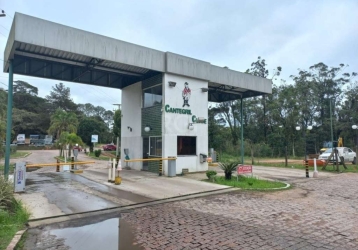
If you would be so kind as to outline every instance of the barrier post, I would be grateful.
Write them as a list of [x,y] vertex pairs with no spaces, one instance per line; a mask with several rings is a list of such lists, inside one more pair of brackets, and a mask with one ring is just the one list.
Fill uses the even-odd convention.
[[60,163],[59,159],[57,159],[56,170],[56,172],[60,172],[60,167],[59,163]]
[[72,155],[71,160],[71,170],[74,170],[74,158]]
[[162,176],[163,170],[162,164],[162,160],[159,160],[159,176]]
[[119,154],[117,154],[116,159],[116,169],[118,166],[120,157]]
[[305,160],[305,164],[306,178],[309,178],[309,169],[308,160]]

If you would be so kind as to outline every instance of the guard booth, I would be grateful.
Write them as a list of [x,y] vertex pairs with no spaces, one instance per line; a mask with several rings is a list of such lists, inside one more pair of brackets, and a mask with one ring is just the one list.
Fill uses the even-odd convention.
[[[9,73],[9,100],[12,100],[12,84],[13,74],[17,74],[112,88],[122,89],[121,100],[122,106],[121,149],[128,149],[128,157],[132,159],[176,157],[176,174],[180,174],[184,168],[191,172],[204,171],[209,168],[204,156],[208,154],[208,102],[222,102],[253,97],[272,93],[272,81],[215,65],[208,62],[169,52],[164,52],[70,27],[16,12],[4,53],[4,72]],[[159,162],[131,162],[129,166],[132,169],[158,172]],[[164,174],[168,176],[168,164],[165,160],[163,166]],[[9,164],[9,155],[6,154],[5,166]],[[11,134],[11,129],[7,129],[7,139]],[[11,124],[11,111],[8,119]],[[7,107],[11,110],[11,104]],[[122,162],[124,167],[124,156]]]

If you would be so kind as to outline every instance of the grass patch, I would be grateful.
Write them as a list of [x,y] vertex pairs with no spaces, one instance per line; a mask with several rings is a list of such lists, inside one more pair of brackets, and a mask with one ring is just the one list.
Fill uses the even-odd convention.
[[[273,167],[287,168],[288,168],[305,169],[305,165],[304,167],[303,163],[288,163],[288,166],[286,167],[285,164],[286,163],[260,163],[255,165],[262,166]],[[310,165],[310,169],[311,168],[313,169],[313,165],[312,168]],[[322,167],[317,167],[320,168]]]
[[42,146],[26,145],[17,145],[17,150],[54,150],[58,149],[57,150],[59,149],[55,147],[57,146],[51,145]]
[[28,220],[30,215],[28,211],[24,207],[22,203],[14,198],[13,189],[13,184],[5,179],[1,176],[0,177],[0,229],[0,249],[6,249],[6,248],[12,239],[16,232],[24,228],[25,228],[25,224]]
[[17,152],[10,155],[10,159],[13,159],[25,157],[29,155],[31,153],[22,151],[17,151]]
[[29,213],[24,207],[20,201],[13,200],[15,201],[12,202],[16,203],[14,211],[12,212],[7,211],[0,209],[0,249],[6,249],[6,248],[16,233],[20,230],[24,229],[30,215]]
[[104,160],[108,161],[110,158],[111,157],[101,155],[98,157],[96,157],[94,153],[89,153],[86,155],[94,159],[99,160]]
[[[29,155],[31,153],[22,151],[18,151],[14,153],[11,153],[10,155],[10,159],[13,159],[25,157]],[[0,158],[0,159],[4,159],[4,157]]]
[[[339,172],[343,172],[343,173],[347,172],[352,173],[358,173],[358,169],[357,165],[347,164],[346,163],[347,169],[344,168],[343,165],[340,165],[339,168]],[[322,170],[328,172],[334,172],[338,173],[337,172],[336,167],[330,164],[326,168],[326,170]],[[323,171],[319,169],[321,168],[319,168],[318,171]]]
[[[281,182],[262,180],[256,177],[249,177],[240,175],[238,179],[238,182],[236,176],[233,176],[231,180],[227,180],[222,176],[218,176],[214,178],[213,179],[213,182],[217,184],[225,185],[239,188],[243,189],[247,189],[262,190],[276,188],[281,188],[286,186],[286,184]],[[207,180],[205,181],[212,182],[212,181],[211,181]]]
[[[285,164],[286,163],[259,163],[261,164],[256,164],[260,166],[274,167],[285,168],[301,169],[305,169],[305,165],[304,165],[301,163],[288,163],[288,165],[286,168]],[[353,165],[350,163],[346,163],[346,165],[348,169],[344,169],[343,165],[339,165],[339,172],[343,172],[358,173],[358,169],[357,165]],[[328,164],[325,170],[322,170],[322,166],[317,166],[317,170],[319,171],[328,172],[337,172],[334,164]],[[313,166],[309,166],[309,170],[311,171],[315,170]]]

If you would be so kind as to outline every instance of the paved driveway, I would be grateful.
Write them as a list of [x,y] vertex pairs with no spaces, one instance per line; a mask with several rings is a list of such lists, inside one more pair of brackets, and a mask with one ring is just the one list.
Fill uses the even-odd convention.
[[[358,174],[340,174],[330,178],[315,179],[311,178],[294,184],[294,188],[285,191],[267,192],[257,192],[239,191],[226,194],[216,195],[124,211],[121,218],[129,225],[133,234],[133,243],[146,249],[250,249],[358,249]],[[71,239],[71,235],[60,234],[53,230],[59,227],[71,230],[81,230],[81,222],[71,221],[71,226],[52,225],[42,228],[35,228],[28,231],[30,236],[26,242],[27,249],[50,249],[69,249],[67,244]],[[117,234],[118,226],[107,227],[108,234]],[[86,240],[100,241],[101,239],[86,235]],[[111,242],[116,245],[116,236],[114,235]],[[83,219],[87,225],[94,223]],[[129,247],[122,249],[133,249]]]
[[213,196],[134,210],[123,215],[126,221],[130,223],[135,232],[137,243],[141,244],[147,249],[358,249],[358,174],[342,174],[332,178],[318,179],[312,179],[296,184],[294,189],[270,193],[262,192],[247,192],[239,191],[235,193]]

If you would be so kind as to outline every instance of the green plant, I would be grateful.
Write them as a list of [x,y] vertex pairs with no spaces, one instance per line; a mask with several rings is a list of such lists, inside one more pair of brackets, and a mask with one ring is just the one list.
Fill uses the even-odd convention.
[[6,248],[18,230],[24,229],[25,225],[29,218],[30,214],[20,201],[16,201],[12,196],[12,202],[10,206],[12,208],[9,210],[4,210],[0,209],[0,245],[0,249],[6,249]]
[[102,149],[97,149],[99,150],[95,150],[94,153],[96,157],[99,157],[100,156],[102,151],[100,150]]
[[12,183],[8,180],[7,180],[2,176],[0,176],[0,210],[9,210],[12,208],[13,200],[14,202],[13,193],[13,187]]
[[218,174],[217,173],[217,172],[213,170],[208,170],[207,172],[206,170],[206,175],[208,178],[209,179],[210,179]]
[[227,180],[231,180],[232,174],[232,172],[236,170],[236,168],[239,163],[237,162],[225,162],[223,163],[219,163],[219,167],[223,170],[224,170],[225,175],[225,179]]

